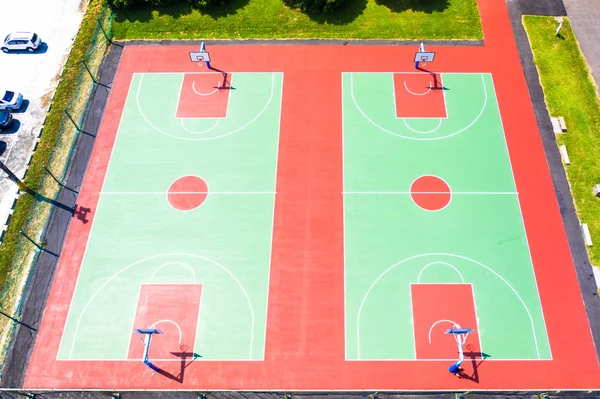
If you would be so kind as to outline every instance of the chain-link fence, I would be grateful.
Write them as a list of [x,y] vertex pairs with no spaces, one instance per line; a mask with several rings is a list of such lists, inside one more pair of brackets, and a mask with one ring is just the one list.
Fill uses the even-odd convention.
[[70,101],[64,110],[61,122],[52,151],[46,163],[37,192],[26,221],[19,236],[18,247],[5,283],[0,293],[0,301],[4,315],[0,317],[0,373],[2,370],[16,327],[21,316],[22,307],[40,254],[44,248],[48,226],[56,207],[58,197],[64,186],[69,168],[87,111],[94,88],[98,83],[101,63],[110,43],[112,28],[112,14],[110,8],[106,6],[98,17],[90,44],[80,67],[78,78],[73,90]]

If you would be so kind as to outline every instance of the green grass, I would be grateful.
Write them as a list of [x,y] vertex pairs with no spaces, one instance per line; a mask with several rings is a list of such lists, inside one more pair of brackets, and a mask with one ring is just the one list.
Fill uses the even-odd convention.
[[[28,186],[35,190],[39,188],[43,170],[42,166],[46,164],[54,147],[64,109],[69,101],[79,74],[80,62],[83,58],[91,41],[97,18],[103,8],[102,0],[92,0],[89,4],[63,72],[62,77],[56,91],[51,110],[47,116],[40,141],[27,172],[25,181]],[[34,201],[30,195],[22,194],[19,198],[16,205],[1,246],[0,247],[0,287],[3,287],[17,249],[19,238],[19,232],[23,227],[28,217]]]
[[593,265],[600,264],[600,199],[592,194],[592,185],[600,183],[600,104],[596,92],[597,88],[592,79],[568,20],[565,18],[560,38],[555,36],[556,22],[553,17],[538,17],[528,16],[522,19],[530,41],[544,93],[546,104],[551,116],[564,116],[568,130],[566,134],[557,136],[558,145],[566,144],[571,163],[566,169],[577,212],[581,223],[587,223],[595,246],[587,248]]
[[482,39],[483,35],[476,0],[348,0],[346,7],[330,15],[309,15],[285,5],[285,0],[228,0],[228,5],[205,11],[193,10],[184,5],[164,7],[159,11],[149,8],[136,11],[116,11],[113,37],[120,40],[135,39],[280,39],[303,38],[340,39]]

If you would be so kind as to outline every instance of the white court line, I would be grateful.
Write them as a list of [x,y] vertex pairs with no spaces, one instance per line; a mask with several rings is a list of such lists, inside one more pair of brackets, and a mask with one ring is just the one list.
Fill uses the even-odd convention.
[[[541,301],[534,265],[528,240],[528,234],[526,230],[519,196],[517,197],[517,201],[521,223],[525,237],[526,244],[530,262],[530,264],[539,305],[542,316],[544,331],[551,360],[552,358],[552,352],[551,345],[546,326],[545,317]],[[502,136],[504,141],[506,152],[513,182],[513,188],[517,189],[512,163],[504,129],[502,115],[501,115],[497,96],[494,96],[496,101],[496,108],[502,130]],[[490,74],[490,79],[492,83],[492,87],[495,94],[496,92],[493,78]]]
[[220,88],[221,81],[217,81],[217,86],[212,92],[208,93],[202,93],[198,92],[195,88],[195,81],[192,81],[192,89],[194,92],[195,93],[200,96],[209,96],[217,92]]
[[[341,194],[354,195],[395,195],[402,194],[400,195],[411,194],[445,194],[442,192],[425,192],[421,191],[417,192],[405,191],[345,191]],[[451,191],[450,193],[453,195],[518,195],[518,192],[463,192]]]
[[[478,115],[473,121],[463,128],[453,133],[438,137],[411,137],[386,129],[379,125],[369,118],[358,104],[354,94],[354,88],[353,77],[354,73],[350,73],[350,85],[351,97],[357,109],[365,119],[377,128],[386,133],[399,137],[411,140],[422,140],[424,141],[439,140],[451,137],[461,133],[471,127],[475,123],[476,123],[483,113],[487,104],[487,92],[483,78],[483,74],[481,74],[484,94],[484,103]],[[407,128],[418,134],[426,134],[426,132],[420,132],[413,129],[407,125],[405,121],[404,122]]]
[[[363,362],[367,361],[386,362],[420,362],[424,361],[429,362],[455,362],[457,358],[424,358],[420,359],[398,358],[389,359],[369,358],[361,359],[348,359],[349,362]],[[109,358],[105,359],[91,358],[89,359],[61,359],[61,361],[69,361],[73,362],[90,361],[131,362],[142,362],[143,358],[136,358],[120,359],[116,358],[112,359]],[[551,361],[551,359],[529,359],[511,358],[501,359],[488,357],[484,360],[487,362],[500,362],[533,361],[537,362],[544,361]],[[199,357],[194,361],[209,362],[263,362],[264,360],[251,359],[247,360],[233,359],[208,359]],[[174,357],[172,358],[153,358],[152,362],[181,362],[181,357]],[[271,392],[294,391],[308,391],[301,388],[292,390],[288,387],[270,390]],[[382,391],[381,389],[368,389],[369,392]],[[483,359],[483,357],[476,357],[476,359]],[[9,390],[3,388],[3,392]],[[48,392],[53,389],[47,389]],[[125,391],[121,389],[118,391]]]
[[456,267],[446,262],[436,261],[437,262],[432,262],[426,265],[420,270],[419,275],[418,273],[417,283],[421,284],[421,277],[423,272],[430,266],[439,264],[447,266],[453,269],[460,277],[463,284],[465,283],[464,277]]
[[161,320],[153,323],[150,327],[151,328],[155,328],[156,326],[157,325],[161,323],[170,323],[174,324],[177,328],[179,333],[179,338],[178,343],[181,344],[182,340],[182,331],[179,325],[174,321],[169,319],[164,319],[166,320]]
[[535,327],[532,316],[526,304],[516,290],[497,272],[485,265],[470,258],[459,255],[444,253],[428,253],[426,254],[416,255],[405,259],[389,267],[378,277],[373,282],[366,292],[362,299],[357,315],[356,322],[357,352],[357,356],[360,360],[360,319],[363,307],[369,294],[377,283],[389,272],[396,267],[411,260],[427,256],[444,256],[462,259],[484,268],[505,283],[521,303],[529,318],[536,352],[538,360],[540,357],[537,339],[535,331]]
[[140,94],[144,75],[141,75],[140,82],[137,92],[136,103],[139,113],[148,125],[159,133],[177,139],[188,141],[200,141],[213,140],[228,136],[237,132],[245,128],[255,122],[267,109],[272,101],[274,88],[275,73],[272,73],[271,89],[270,96],[262,110],[252,119],[245,124],[229,132],[218,135],[214,137],[205,137],[207,138],[197,137],[193,138],[189,137],[182,137],[169,133],[153,124],[143,112],[140,101]]
[[[346,222],[346,199],[344,195],[342,195],[342,232],[344,232],[343,237],[343,277],[344,309],[344,359],[348,361],[348,348],[347,350],[348,342],[348,336],[347,293],[347,275],[346,271],[347,265],[346,247],[347,243],[346,240],[347,235],[345,234]],[[342,90],[342,94],[340,100],[342,127],[342,138],[341,142],[342,146],[342,186],[343,184],[342,190],[345,190],[345,185],[346,181],[345,174],[345,147],[344,145],[346,132],[344,122],[345,118],[344,109],[344,100],[345,96],[344,87],[344,74],[342,73],[340,77],[340,81]],[[394,103],[395,105],[395,91],[393,88]],[[392,88],[394,82],[392,74]]]
[[203,134],[207,133],[211,131],[217,127],[219,123],[223,118],[214,118],[215,122],[211,127],[201,131],[196,131],[189,129],[184,125],[184,121],[188,120],[189,119],[213,119],[211,118],[178,118],[180,119],[180,123],[183,129],[192,134]]
[[[420,134],[430,134],[436,132],[441,126],[442,120],[448,118],[436,118],[438,119],[438,123],[436,127],[431,130],[427,131],[420,131],[416,130],[409,126],[407,122],[407,118],[402,118],[402,120],[404,124],[407,128],[415,133]],[[430,119],[437,119],[435,118],[427,118]],[[411,120],[416,118],[408,118],[411,119]]]
[[251,316],[251,327],[250,340],[249,359],[251,359],[253,343],[255,318],[252,304],[248,295],[243,286],[234,274],[226,268],[215,261],[199,255],[184,253],[168,253],[164,254],[154,255],[135,262],[125,267],[110,277],[93,293],[84,306],[79,316],[73,336],[71,347],[68,358],[71,359],[77,338],[78,332],[83,316],[88,308],[100,291],[119,275],[132,267],[149,260],[155,259],[161,257],[186,256],[204,260],[220,268],[228,274],[235,282],[241,290],[247,301]]
[[442,319],[433,323],[430,328],[428,334],[428,343],[431,344],[431,333],[434,327],[438,324],[444,322],[452,323],[453,325],[457,325],[457,323],[451,320],[446,319]]
[[[282,104],[280,100],[279,107],[279,115],[277,127],[277,142],[276,146],[274,175],[273,186],[274,191],[271,227],[271,239],[270,243],[268,264],[267,283],[267,295],[265,303],[265,321],[263,341],[266,343],[268,315],[270,292],[271,270],[274,236],[275,231],[274,224],[275,209],[276,203],[277,181],[279,154],[279,150],[281,131]],[[284,75],[282,73],[281,84],[280,99],[283,99]],[[263,358],[265,358],[266,348],[266,344],[263,347]]]
[[[191,284],[196,284],[196,275],[193,269],[187,263],[181,262],[168,262],[155,270],[150,277],[150,281],[149,284],[158,284],[153,282],[154,277],[159,271],[168,266],[173,265],[181,265],[187,267],[190,271],[193,277],[193,283]],[[180,284],[178,283],[158,283],[159,284]]]
[[418,96],[422,96],[428,94],[432,89],[431,82],[429,82],[429,86],[428,90],[422,93],[416,93],[410,90],[407,86],[407,82],[405,80],[404,82],[404,86],[406,91],[413,95]]

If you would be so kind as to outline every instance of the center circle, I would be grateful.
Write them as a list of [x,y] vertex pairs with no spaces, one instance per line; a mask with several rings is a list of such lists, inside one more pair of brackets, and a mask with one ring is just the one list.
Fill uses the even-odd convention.
[[170,205],[178,210],[187,211],[197,208],[205,201],[208,195],[208,187],[206,182],[198,176],[185,176],[178,179],[171,184],[168,190],[167,198]]
[[450,187],[444,180],[439,177],[430,175],[418,177],[411,185],[410,190],[411,198],[416,205],[423,209],[430,211],[438,211],[445,208],[450,202],[452,195]]

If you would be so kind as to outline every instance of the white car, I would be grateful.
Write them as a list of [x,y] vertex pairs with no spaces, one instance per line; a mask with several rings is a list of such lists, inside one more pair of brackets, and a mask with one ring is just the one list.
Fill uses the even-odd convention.
[[39,47],[41,43],[41,39],[36,33],[30,32],[15,32],[6,36],[0,48],[3,52],[8,53],[9,51],[24,50],[31,52],[35,51]]
[[0,89],[0,95],[2,96],[0,99],[0,110],[16,110],[20,108],[22,104],[23,98],[22,94],[15,92],[6,90],[2,92]]

